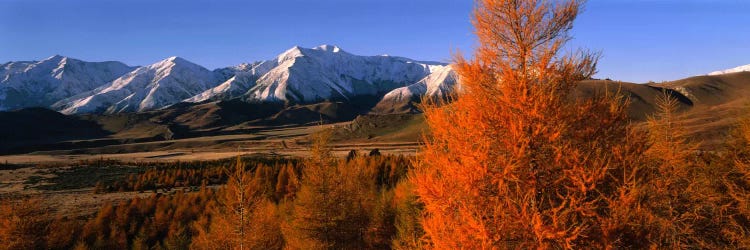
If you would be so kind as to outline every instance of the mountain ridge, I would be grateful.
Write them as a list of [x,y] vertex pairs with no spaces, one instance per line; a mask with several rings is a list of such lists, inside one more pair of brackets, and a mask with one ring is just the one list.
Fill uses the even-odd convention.
[[750,71],[750,64],[746,65],[744,65],[736,67],[730,69],[715,71],[709,73],[706,75],[712,76],[726,74],[743,72],[747,72]]
[[[131,67],[119,62],[103,62],[123,65],[128,68],[118,71],[107,79],[97,78],[96,84],[90,84],[83,88],[71,88],[62,95],[53,97],[42,103],[17,103],[13,105],[2,105],[19,94],[11,91],[0,92],[0,111],[31,107],[43,107],[69,114],[139,112],[162,109],[181,102],[196,103],[221,100],[239,99],[249,102],[266,102],[298,104],[307,104],[330,100],[348,101],[364,96],[379,99],[393,90],[414,84],[426,78],[433,73],[447,67],[446,63],[422,61],[402,57],[382,55],[376,56],[362,56],[349,53],[337,46],[324,44],[313,48],[293,47],[271,59],[210,70],[175,55],[146,66]],[[20,77],[26,68],[38,61],[16,61],[0,65],[0,80]],[[54,75],[56,71],[50,66],[34,75]],[[62,56],[56,55],[44,60],[67,60]],[[92,71],[82,71],[83,74],[99,75],[103,73]],[[32,85],[36,84],[23,81],[15,85]],[[1,86],[9,85],[2,82]]]
[[[162,141],[167,145],[174,139],[246,134],[265,129],[277,129],[293,127],[318,127],[320,123],[335,123],[335,140],[348,143],[365,143],[389,141],[418,142],[426,128],[423,115],[416,108],[405,112],[372,112],[371,100],[343,102],[328,101],[314,104],[252,103],[235,98],[228,100],[209,101],[198,103],[181,103],[157,110],[133,113],[63,115],[52,111],[33,109],[0,113],[4,117],[17,117],[0,124],[0,131],[5,131],[5,144],[0,146],[0,154],[14,152],[28,152],[39,150],[97,148],[87,152],[100,152],[97,150],[147,150],[152,148],[120,147],[115,145],[141,142]],[[629,101],[628,116],[636,126],[643,126],[643,122],[657,110],[657,99],[665,92],[678,100],[678,112],[676,116],[690,132],[688,136],[704,141],[703,148],[710,150],[720,145],[734,125],[738,115],[747,110],[747,97],[750,93],[750,71],[715,76],[699,76],[660,83],[640,84],[617,81],[591,79],[580,82],[570,97],[586,99],[604,95],[619,94]],[[48,139],[42,140],[29,140],[28,136]],[[17,135],[12,131],[25,131]],[[426,79],[437,78],[438,74]],[[92,134],[86,131],[99,131]],[[412,103],[406,103],[413,109]]]
[[55,55],[39,61],[28,61],[10,62],[0,65],[0,110],[9,110],[30,107],[48,107],[59,100],[71,97],[77,94],[95,89],[136,68],[117,61],[89,62],[59,55]]
[[53,108],[57,109],[66,114],[87,113],[106,113],[137,112],[158,109],[176,103],[174,100],[180,100],[188,98],[209,88],[213,82],[218,81],[219,77],[217,73],[179,57],[173,56],[163,60],[147,66],[140,67],[118,78],[113,81],[87,93],[82,94],[75,97],[62,100],[54,104]]

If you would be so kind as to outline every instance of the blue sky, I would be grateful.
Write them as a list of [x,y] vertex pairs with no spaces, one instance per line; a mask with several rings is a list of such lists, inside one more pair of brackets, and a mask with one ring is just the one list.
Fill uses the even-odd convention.
[[[364,55],[391,54],[423,60],[450,61],[452,51],[461,50],[469,53],[475,43],[469,18],[473,1],[445,0],[281,0],[246,1],[131,0],[127,1],[101,0],[0,0],[0,62],[19,60],[37,60],[58,54],[91,61],[116,60],[132,65],[146,65],[176,54],[210,69],[270,58],[295,45],[313,47],[322,44],[334,44],[352,53]],[[591,0],[576,22],[570,47],[582,47],[602,52],[598,77],[637,82],[672,80],[750,63],[750,0]]]

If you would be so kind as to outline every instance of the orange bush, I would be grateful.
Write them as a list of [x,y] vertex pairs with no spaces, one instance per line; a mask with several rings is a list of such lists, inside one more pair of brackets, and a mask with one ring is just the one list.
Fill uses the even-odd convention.
[[0,201],[0,249],[42,249],[47,248],[45,245],[45,238],[49,222],[44,215],[46,211],[40,206],[40,200],[34,199],[25,199],[18,201],[5,199]]
[[[722,200],[720,213],[726,217],[718,221],[724,225],[721,232],[732,247],[745,249],[750,247],[750,115],[746,112],[739,121],[735,130],[729,138],[729,149],[726,153],[726,157],[728,161],[729,168],[722,171],[722,186],[720,191],[726,194],[726,199]],[[750,108],[745,108],[745,111],[750,110]]]
[[349,168],[333,156],[327,142],[330,135],[328,131],[315,135],[311,156],[305,163],[302,172],[302,179],[294,200],[288,221],[283,227],[288,249],[360,249],[365,248],[367,244],[365,234],[370,224],[370,217],[376,193],[375,176],[374,171],[359,165],[354,165]]
[[227,174],[229,177],[227,185],[218,192],[217,203],[210,208],[210,222],[196,225],[197,235],[193,240],[191,247],[197,249],[280,249],[283,245],[280,228],[280,222],[275,205],[266,199],[265,190],[262,184],[263,179],[253,177],[252,173],[247,171],[245,166],[238,156],[236,163],[232,170]]
[[527,248],[546,248],[603,247],[617,244],[623,236],[619,220],[612,220],[609,205],[628,193],[621,188],[635,170],[630,164],[639,164],[644,137],[631,136],[625,111],[625,100],[615,95],[603,95],[590,99],[582,99],[572,93],[578,81],[589,78],[595,71],[597,55],[584,52],[562,55],[558,52],[569,38],[567,34],[581,7],[581,1],[481,0],[474,11],[474,25],[480,43],[471,61],[458,57],[454,66],[458,74],[461,87],[451,104],[429,103],[425,106],[425,115],[430,129],[418,168],[412,179],[416,185],[416,191],[424,205],[423,227],[430,247],[442,249]]

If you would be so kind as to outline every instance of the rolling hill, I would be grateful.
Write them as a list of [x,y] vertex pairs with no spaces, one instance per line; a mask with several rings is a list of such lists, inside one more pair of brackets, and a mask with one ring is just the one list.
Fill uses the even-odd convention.
[[[664,90],[679,101],[679,112],[678,119],[682,120],[689,131],[689,135],[693,140],[702,142],[705,149],[715,149],[724,142],[726,136],[733,127],[737,117],[750,114],[750,72],[736,72],[730,73],[690,77],[685,79],[660,83],[641,84],[607,80],[587,80],[580,83],[574,95],[581,98],[588,98],[606,93],[614,94],[619,93],[628,98],[629,102],[628,113],[634,123],[641,124],[656,110],[656,99]],[[340,140],[377,141],[395,137],[416,140],[420,138],[419,134],[425,131],[423,119],[416,108],[417,100],[404,98],[401,102],[389,103],[387,107],[381,103],[374,109],[376,116],[359,117],[349,126],[339,128],[338,136]],[[393,113],[413,117],[395,119],[388,113]],[[384,127],[392,127],[403,128],[398,130],[384,129]],[[381,119],[384,121],[372,121]]]

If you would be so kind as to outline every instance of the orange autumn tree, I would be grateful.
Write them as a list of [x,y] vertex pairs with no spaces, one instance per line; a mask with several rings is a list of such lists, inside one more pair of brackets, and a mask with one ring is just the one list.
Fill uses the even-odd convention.
[[680,101],[665,90],[656,98],[656,112],[648,117],[647,124],[651,146],[647,152],[651,156],[660,160],[665,172],[676,173],[680,171],[685,171],[679,167],[685,165],[689,162],[690,158],[699,147],[699,143],[690,142],[688,132],[683,122],[677,118]]
[[737,123],[735,128],[730,135],[728,143],[729,149],[725,157],[730,161],[728,169],[723,169],[721,181],[723,183],[721,191],[727,194],[728,198],[720,203],[722,208],[721,213],[727,215],[722,217],[727,220],[722,223],[724,227],[721,231],[721,235],[728,240],[730,248],[742,249],[746,249],[750,248],[750,111],[750,106],[742,108],[743,114]]
[[699,168],[693,159],[700,144],[689,141],[689,137],[683,121],[678,119],[679,100],[664,89],[656,101],[656,112],[649,116],[646,124],[648,129],[650,146],[646,153],[652,161],[649,180],[644,188],[647,192],[643,195],[649,202],[643,206],[648,207],[654,215],[654,224],[658,226],[651,230],[654,236],[649,243],[653,246],[658,246],[672,248],[684,248],[694,244],[699,241],[693,233],[692,223],[700,217],[695,211],[701,201],[698,196],[706,196],[709,192],[703,186],[698,174],[693,172]]
[[49,223],[45,216],[47,212],[40,204],[40,200],[33,198],[26,198],[16,201],[17,200],[4,199],[0,200],[0,249],[46,249],[44,236],[48,233],[47,229]]
[[280,229],[280,219],[275,204],[266,199],[258,180],[249,172],[245,170],[245,166],[238,155],[235,166],[231,172],[227,171],[228,179],[227,185],[218,192],[217,204],[210,208],[210,222],[205,225],[197,224],[195,228],[198,234],[193,240],[191,248],[196,249],[281,249],[283,245],[283,240]]
[[595,74],[597,55],[585,52],[566,54],[559,53],[570,37],[568,33],[582,6],[582,1],[502,0],[479,0],[475,7],[473,23],[480,43],[472,59],[457,58],[453,66],[459,76],[460,88],[451,104],[428,102],[425,106],[425,115],[431,134],[424,139],[425,144],[419,166],[411,177],[424,208],[422,222],[428,247],[444,249],[527,248],[563,248],[607,246],[621,241],[622,228],[617,226],[621,220],[610,219],[608,208],[624,191],[619,187],[625,178],[628,162],[633,162],[644,150],[630,138],[624,100],[616,95],[603,94],[593,98],[580,98],[575,95],[576,83]]
[[310,157],[305,161],[302,171],[302,178],[292,206],[288,220],[283,226],[287,249],[365,249],[368,244],[365,233],[371,224],[370,217],[376,192],[375,173],[363,165],[347,165],[335,157],[328,143],[332,134],[330,130],[325,130],[311,136],[313,140]]

